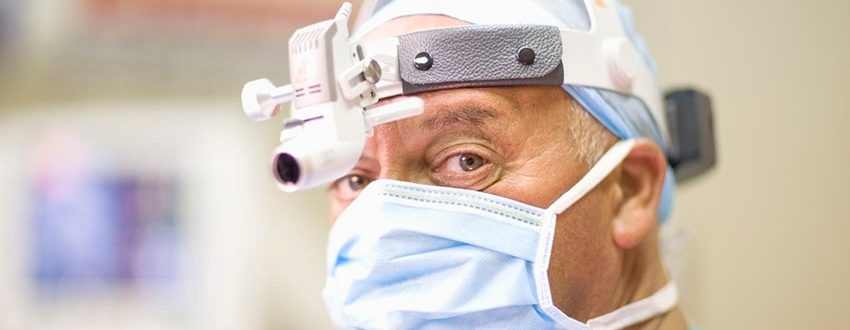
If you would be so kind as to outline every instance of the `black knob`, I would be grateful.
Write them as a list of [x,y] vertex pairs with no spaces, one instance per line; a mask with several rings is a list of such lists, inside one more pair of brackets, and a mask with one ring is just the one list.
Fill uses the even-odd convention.
[[433,63],[433,60],[430,54],[426,52],[422,52],[418,54],[417,54],[414,60],[414,65],[417,69],[422,70],[428,70],[432,67]]
[[522,47],[517,53],[516,57],[519,62],[525,65],[530,65],[534,63],[536,56],[535,51],[530,48],[526,47]]

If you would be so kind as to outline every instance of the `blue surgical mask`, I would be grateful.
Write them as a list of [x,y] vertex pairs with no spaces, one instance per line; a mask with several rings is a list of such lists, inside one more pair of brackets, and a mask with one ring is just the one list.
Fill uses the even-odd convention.
[[634,145],[634,140],[620,141],[606,153],[587,175],[548,208],[543,209],[498,196],[470,190],[423,185],[391,180],[378,180],[368,185],[340,216],[331,230],[329,241],[328,268],[324,297],[335,325],[341,328],[389,329],[617,329],[637,323],[670,310],[678,301],[675,286],[671,283],[649,297],[583,323],[568,316],[553,305],[547,272],[557,216],[600,183],[625,157]]

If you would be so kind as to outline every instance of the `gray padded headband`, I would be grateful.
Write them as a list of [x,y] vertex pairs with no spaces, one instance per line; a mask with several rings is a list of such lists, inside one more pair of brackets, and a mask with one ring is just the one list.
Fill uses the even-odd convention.
[[539,85],[562,85],[564,78],[564,70],[561,62],[562,48],[559,28],[553,26],[533,25],[507,25],[503,26],[485,25],[466,26],[416,32],[399,36],[399,71],[402,82],[403,94],[409,94],[448,88],[492,86]]

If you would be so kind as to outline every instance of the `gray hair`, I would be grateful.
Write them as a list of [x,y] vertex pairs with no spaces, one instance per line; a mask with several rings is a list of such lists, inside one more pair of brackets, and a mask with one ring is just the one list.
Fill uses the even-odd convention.
[[579,161],[585,164],[588,168],[592,167],[607,150],[608,146],[617,140],[616,136],[594,118],[575,100],[571,100],[569,108],[569,119],[568,128],[574,141],[574,143],[571,151]]

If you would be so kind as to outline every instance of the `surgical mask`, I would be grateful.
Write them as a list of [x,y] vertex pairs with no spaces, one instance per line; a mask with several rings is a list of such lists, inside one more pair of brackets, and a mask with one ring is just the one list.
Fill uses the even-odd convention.
[[391,180],[378,180],[368,185],[340,216],[330,232],[326,283],[324,297],[334,323],[342,328],[391,329],[460,329],[477,328],[512,329],[617,329],[635,324],[670,310],[678,302],[676,288],[671,282],[653,295],[583,323],[568,316],[553,305],[547,273],[557,216],[599,184],[626,156],[634,145],[634,140],[625,140],[614,145],[581,180],[545,210],[506,198],[470,190],[423,185]]

